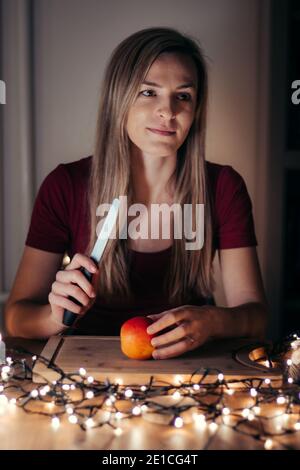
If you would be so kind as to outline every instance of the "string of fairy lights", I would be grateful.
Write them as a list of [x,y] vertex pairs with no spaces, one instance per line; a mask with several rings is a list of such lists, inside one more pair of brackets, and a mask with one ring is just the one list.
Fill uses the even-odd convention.
[[[279,437],[300,432],[300,381],[293,378],[288,372],[294,366],[292,358],[286,360],[282,378],[263,378],[227,379],[220,370],[203,369],[195,371],[187,381],[182,381],[178,377],[178,384],[159,381],[152,377],[143,385],[124,385],[119,381],[111,382],[108,377],[105,381],[96,380],[82,367],[74,373],[66,373],[59,367],[39,354],[34,356],[24,349],[10,351],[26,357],[13,360],[8,356],[0,368],[0,415],[10,407],[19,407],[26,413],[42,415],[49,419],[52,427],[56,430],[61,425],[78,425],[83,430],[109,426],[117,437],[123,433],[122,425],[124,421],[137,417],[179,428],[186,426],[194,426],[197,431],[213,433],[221,426],[229,427],[238,433],[249,436],[256,440],[263,442],[265,449],[273,449],[278,445],[285,448],[293,448],[287,444],[280,441]],[[41,377],[41,384],[32,384],[33,366],[38,359],[54,371],[58,378],[54,382]],[[300,345],[300,336],[293,335],[291,350],[295,348],[295,344]]]

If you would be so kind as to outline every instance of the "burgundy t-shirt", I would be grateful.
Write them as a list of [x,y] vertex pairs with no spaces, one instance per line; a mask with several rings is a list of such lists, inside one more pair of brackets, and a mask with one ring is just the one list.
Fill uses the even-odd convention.
[[[87,184],[91,166],[92,156],[71,163],[58,165],[43,181],[37,196],[25,245],[49,252],[60,253],[68,252],[71,258],[76,252],[85,253],[89,235],[87,201]],[[129,275],[131,287],[134,296],[132,301],[120,298],[107,301],[103,298],[97,298],[94,305],[77,324],[77,334],[118,335],[123,322],[130,317],[160,312],[176,306],[170,304],[163,290],[163,281],[168,268],[172,251],[171,247],[162,251],[151,253],[144,253],[131,250]],[[251,203],[244,180],[231,166],[206,162],[208,179],[213,198],[214,228],[214,250],[257,245],[253,220]],[[204,305],[207,299],[202,298],[194,298],[189,304]]]

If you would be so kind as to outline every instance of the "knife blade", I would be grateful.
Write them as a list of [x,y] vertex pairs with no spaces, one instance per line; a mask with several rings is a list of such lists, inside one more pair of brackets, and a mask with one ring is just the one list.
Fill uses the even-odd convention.
[[[96,242],[91,253],[90,258],[97,264],[99,264],[111,233],[115,225],[119,210],[120,204],[120,200],[117,198],[115,198],[112,203],[103,225],[100,232]],[[78,317],[78,315],[66,309],[65,309],[63,317],[63,324],[66,326],[72,326],[74,322]],[[93,275],[85,268],[83,267],[79,269],[83,273],[87,280],[91,281]],[[75,303],[81,306],[82,304],[71,296],[68,297]]]

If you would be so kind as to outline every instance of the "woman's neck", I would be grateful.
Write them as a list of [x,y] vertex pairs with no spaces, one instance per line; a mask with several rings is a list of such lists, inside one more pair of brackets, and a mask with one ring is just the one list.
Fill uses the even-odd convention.
[[172,155],[161,157],[151,154],[142,153],[139,149],[135,148],[132,152],[131,157],[132,172],[134,196],[135,202],[141,203],[147,206],[153,203],[171,202],[174,192],[170,180],[176,169],[176,155]]

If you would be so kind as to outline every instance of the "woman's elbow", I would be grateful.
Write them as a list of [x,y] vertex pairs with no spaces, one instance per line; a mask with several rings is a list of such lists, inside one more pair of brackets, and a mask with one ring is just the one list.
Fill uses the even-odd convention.
[[14,313],[14,308],[15,306],[13,302],[11,302],[7,301],[4,306],[4,321],[5,331],[8,336],[18,336],[18,332],[16,331],[15,324],[13,319]]

